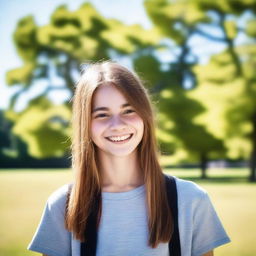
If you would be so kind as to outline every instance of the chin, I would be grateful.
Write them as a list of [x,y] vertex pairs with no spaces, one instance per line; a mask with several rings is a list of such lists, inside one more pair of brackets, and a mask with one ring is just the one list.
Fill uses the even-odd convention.
[[104,153],[107,153],[109,155],[117,157],[127,157],[132,155],[136,153],[137,150],[135,149],[133,150],[121,150],[117,151],[113,150],[114,151],[108,151]]

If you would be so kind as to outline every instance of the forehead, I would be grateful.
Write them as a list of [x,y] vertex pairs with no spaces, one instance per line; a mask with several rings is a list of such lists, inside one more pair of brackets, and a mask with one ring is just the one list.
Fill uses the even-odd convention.
[[93,107],[105,106],[103,107],[118,107],[124,104],[124,103],[128,103],[125,97],[114,85],[108,84],[106,85],[100,85],[95,92],[93,96],[93,103],[92,101]]

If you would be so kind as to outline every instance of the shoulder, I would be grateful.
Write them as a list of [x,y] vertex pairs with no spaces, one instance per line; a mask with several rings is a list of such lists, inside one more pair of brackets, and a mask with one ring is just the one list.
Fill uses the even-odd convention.
[[177,195],[179,203],[180,204],[196,204],[203,200],[207,199],[208,198],[208,194],[206,190],[199,185],[194,182],[187,180],[182,179],[174,176],[171,176],[175,179],[177,190]]
[[62,210],[65,208],[66,203],[67,195],[72,184],[65,184],[54,191],[48,198],[47,203],[49,210],[50,210],[53,208],[58,208]]
[[178,191],[191,196],[200,198],[204,197],[207,193],[207,191],[199,185],[197,183],[187,180],[182,179],[180,178],[174,177],[176,182],[177,188]]

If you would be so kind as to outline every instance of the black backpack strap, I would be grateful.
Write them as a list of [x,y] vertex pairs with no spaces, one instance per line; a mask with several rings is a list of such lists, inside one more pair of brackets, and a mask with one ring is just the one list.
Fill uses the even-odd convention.
[[180,241],[179,235],[178,218],[178,205],[177,188],[175,179],[173,176],[165,175],[166,188],[168,200],[169,205],[172,212],[174,224],[174,231],[171,239],[169,243],[169,252],[171,256],[180,256],[181,254]]
[[91,211],[88,218],[84,233],[84,236],[85,242],[81,242],[80,247],[80,256],[94,256],[96,255],[97,241],[97,220],[99,205],[100,200],[100,196],[96,196],[92,206]]
[[[180,241],[179,235],[178,220],[178,207],[177,192],[176,183],[174,177],[165,175],[165,178],[167,194],[168,202],[172,212],[174,223],[174,231],[170,242],[169,243],[169,251],[171,256],[181,256]],[[96,256],[97,238],[97,216],[99,204],[99,198],[96,198],[94,203],[92,207],[92,210],[89,216],[85,230],[84,235],[86,243],[81,242],[80,249],[80,256]]]

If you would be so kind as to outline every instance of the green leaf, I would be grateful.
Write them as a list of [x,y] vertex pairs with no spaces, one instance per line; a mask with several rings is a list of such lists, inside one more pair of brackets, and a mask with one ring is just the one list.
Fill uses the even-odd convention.
[[7,72],[6,75],[6,83],[9,85],[13,85],[22,84],[26,87],[28,87],[31,83],[33,76],[33,71],[35,67],[35,63],[31,62],[26,62],[23,67],[17,68]]
[[70,131],[69,121],[71,118],[71,114],[70,109],[63,105],[54,105],[44,98],[41,97],[32,101],[27,109],[15,116],[9,113],[9,117],[13,116],[12,120],[15,118],[15,123],[12,130],[14,134],[18,136],[27,143],[29,153],[33,156],[39,158],[54,156],[58,157],[62,155],[69,150],[70,143],[69,138],[71,130]]

